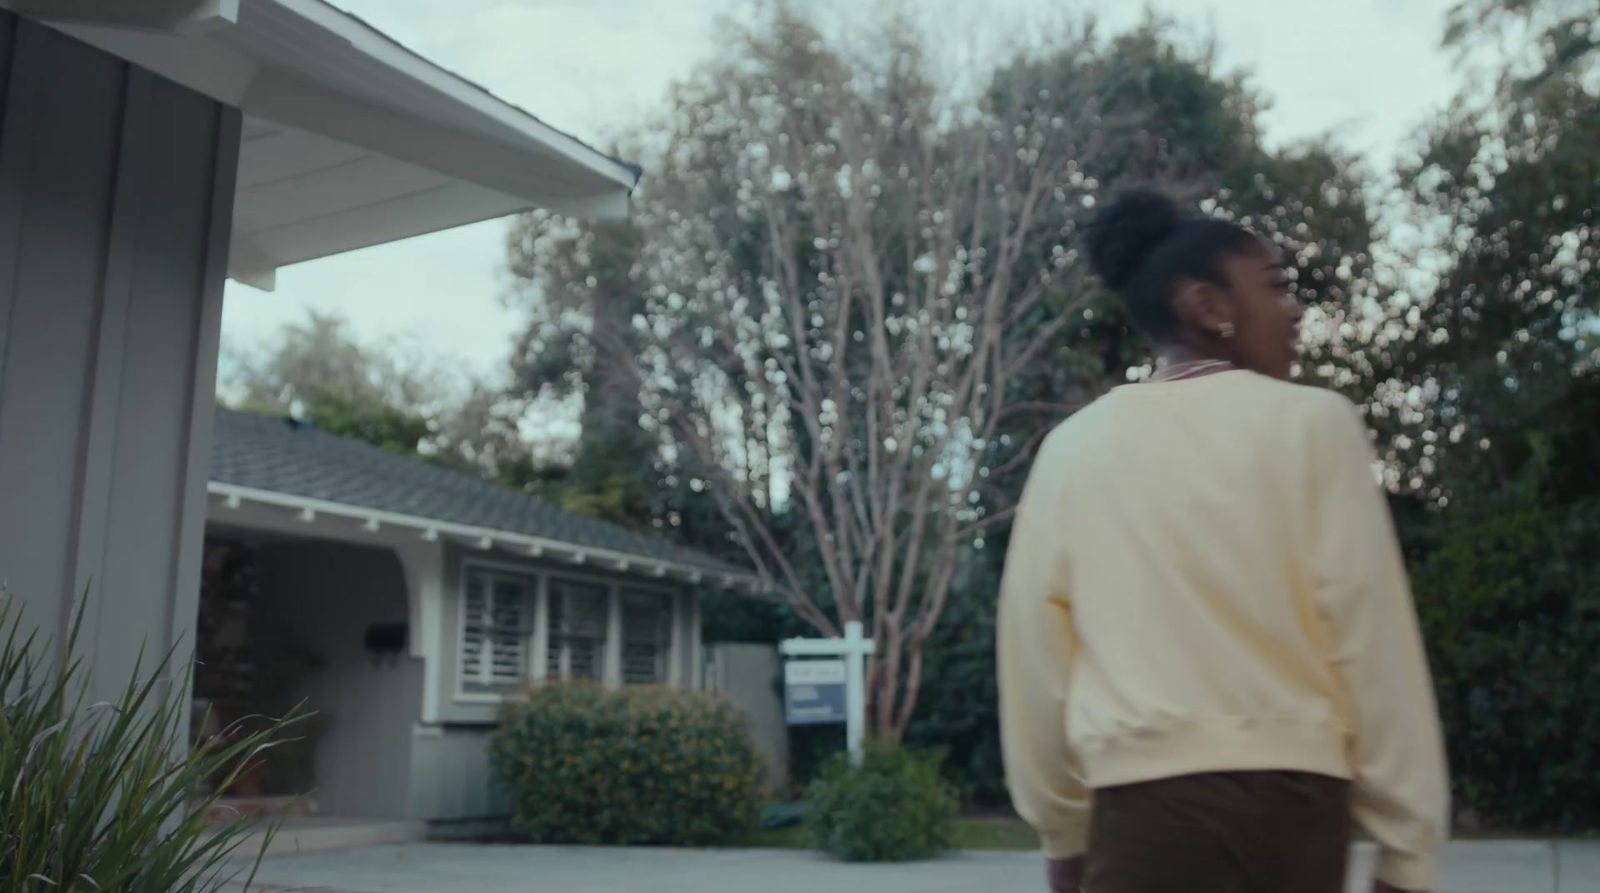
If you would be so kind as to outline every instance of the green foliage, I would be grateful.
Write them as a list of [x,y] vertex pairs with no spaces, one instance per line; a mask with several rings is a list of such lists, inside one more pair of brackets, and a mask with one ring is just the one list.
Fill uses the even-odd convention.
[[649,517],[648,492],[636,478],[618,473],[606,475],[585,486],[581,479],[571,481],[560,490],[560,505],[564,510],[631,526],[638,525]]
[[479,473],[517,487],[546,474],[552,461],[549,451],[524,439],[519,426],[528,404],[456,368],[439,362],[400,342],[360,340],[342,316],[309,310],[304,320],[287,323],[267,342],[247,351],[226,344],[221,364],[219,396],[228,404],[248,412],[305,418],[334,435],[359,440],[402,455],[418,456],[448,467]]
[[[1474,484],[1497,485],[1515,477],[1527,457],[1528,434],[1584,426],[1593,438],[1600,430],[1593,412],[1578,412],[1573,405],[1600,371],[1600,218],[1600,158],[1593,149],[1600,140],[1600,55],[1592,47],[1573,56],[1555,36],[1590,39],[1597,6],[1594,0],[1466,0],[1451,13],[1449,40],[1463,50],[1497,50],[1504,57],[1505,80],[1518,82],[1485,98],[1470,90],[1434,124],[1419,156],[1399,171],[1420,225],[1440,233],[1429,261],[1439,268],[1436,286],[1417,305],[1416,346],[1397,376],[1439,393],[1416,417],[1406,464],[1439,477],[1436,495]],[[1595,479],[1583,462],[1563,470],[1558,459],[1549,471],[1573,481]],[[1545,38],[1516,40],[1521,28]]]
[[[1061,53],[1020,62],[997,71],[992,89],[996,97],[1049,95],[1061,114],[1089,83],[1088,93],[1106,106],[1099,150],[1079,157],[1079,167],[1098,181],[1098,194],[1109,195],[1129,183],[1156,181],[1187,195],[1213,197],[1218,212],[1233,213],[1275,242],[1298,273],[1304,299],[1336,330],[1354,299],[1370,295],[1373,229],[1365,202],[1362,170],[1328,144],[1269,149],[1262,143],[1257,118],[1261,103],[1245,79],[1220,73],[1209,50],[1185,48],[1175,30],[1157,22],[1114,39],[1108,54]],[[947,748],[946,771],[969,801],[994,804],[1005,800],[994,673],[994,610],[1008,529],[997,525],[980,549],[966,548],[945,616],[926,648],[923,692],[906,740],[912,744]],[[1045,410],[1015,412],[988,449],[986,500],[997,509],[1009,505],[1021,491],[1031,451],[1060,418],[1063,403],[1084,403],[1125,378],[1126,369],[1148,361],[1148,349],[1112,296],[1102,295],[1064,332],[1053,350],[1017,373],[1008,383],[1019,406]],[[1339,376],[1349,345],[1315,343],[1306,359],[1316,379],[1344,385],[1363,401],[1371,394],[1365,383]],[[1049,325],[1061,311],[1052,305],[1018,322],[1015,332]],[[1082,214],[1066,212],[1061,227],[1080,226]]]
[[703,620],[702,635],[706,643],[763,643],[776,644],[784,638],[814,634],[814,630],[800,621],[782,602],[754,599],[744,594],[711,587],[703,587],[699,594]]
[[866,747],[858,766],[847,753],[837,754],[807,790],[806,825],[813,846],[846,861],[889,862],[930,858],[948,849],[958,802],[955,792],[941,776],[937,759],[922,756],[902,748],[875,745]]
[[[815,725],[791,726],[788,730],[788,779],[792,795],[802,800],[808,787],[819,777],[831,760],[847,746],[846,730],[842,724],[819,724]],[[778,687],[781,693],[781,678]]]
[[657,437],[642,427],[639,384],[627,364],[614,361],[618,353],[637,353],[640,337],[631,324],[644,307],[643,294],[635,276],[642,235],[634,221],[593,223],[579,230],[544,212],[533,212],[518,219],[508,242],[509,262],[530,318],[528,328],[517,337],[511,361],[515,389],[525,394],[564,398],[583,395],[580,435],[571,464],[544,493],[568,510],[636,528],[665,517],[658,495],[667,491],[660,479]]
[[1541,489],[1539,477],[1530,473],[1506,488],[1485,489],[1429,519],[1412,544],[1415,589],[1445,726],[1458,805],[1470,807],[1480,821],[1501,827],[1544,828],[1568,832],[1600,828],[1600,666],[1593,658],[1600,650],[1600,498],[1562,504]]
[[[815,635],[817,630],[782,599],[762,600],[706,586],[700,592],[705,640],[709,642],[778,642],[785,638]],[[810,537],[806,522],[795,511],[774,516],[771,522],[773,536],[790,544],[795,553],[794,570],[802,585],[824,607],[831,608],[833,604],[814,539]],[[677,531],[696,547],[732,562],[749,561],[744,553],[730,553],[725,542],[721,550],[716,548],[713,531],[719,528],[726,529],[726,520],[691,511]],[[700,505],[700,509],[716,510],[714,506]]]
[[[1098,200],[1128,183],[1153,181],[1267,234],[1296,272],[1309,311],[1305,377],[1363,402],[1394,483],[1410,497],[1403,525],[1462,800],[1487,820],[1530,827],[1594,826],[1591,700],[1596,506],[1600,490],[1600,268],[1600,104],[1595,0],[1462,0],[1445,20],[1447,44],[1464,52],[1498,46],[1506,64],[1500,77],[1477,78],[1398,169],[1400,189],[1388,192],[1332,139],[1278,148],[1262,142],[1259,97],[1246,79],[1220,71],[1209,47],[1185,45],[1175,29],[1156,22],[1109,40],[1068,41],[998,66],[981,102],[998,120],[1080,122],[1060,188]],[[672,462],[653,480],[658,452],[636,423],[652,414],[616,367],[596,362],[607,339],[645,350],[656,332],[620,325],[638,315],[671,322],[695,315],[697,286],[674,281],[663,309],[637,276],[652,263],[716,255],[717,275],[747,296],[763,293],[753,276],[770,253],[771,224],[793,216],[783,196],[753,208],[744,195],[768,182],[737,167],[754,143],[770,151],[768,121],[756,137],[743,123],[751,106],[816,116],[819,135],[849,116],[800,92],[805,85],[836,83],[846,62],[796,18],[777,39],[728,43],[742,74],[680,84],[663,132],[677,133],[674,152],[644,186],[636,227],[560,229],[550,218],[529,218],[512,245],[513,272],[530,283],[535,316],[519,358],[526,390],[585,391],[584,469],[572,501],[598,513],[648,511],[682,539],[726,554],[729,526]],[[1149,354],[1110,295],[1085,299],[1086,279],[1069,269],[1048,295],[1009,322],[1005,338],[1019,344],[1065,324],[1006,380],[1004,420],[980,457],[983,511],[1001,513],[1020,490],[1032,448],[1060,417],[1118,382]],[[975,801],[1003,798],[994,693],[992,615],[1007,530],[998,524],[963,559],[948,605],[923,649],[924,687],[906,741],[946,748],[945,772]],[[1093,202],[1045,202],[1012,274],[1019,284],[1081,263],[1076,240]],[[708,639],[770,640],[795,633],[792,610],[707,600]],[[776,511],[765,519],[797,568],[802,590],[826,599],[831,586],[815,532]],[[914,127],[920,84],[874,112]],[[900,206],[883,199],[878,247],[897,244]],[[789,234],[807,271],[816,234],[802,227]],[[679,230],[696,250],[660,253],[660,232]],[[805,457],[821,442],[803,425],[791,431],[795,455]],[[760,384],[726,363],[719,367],[735,392]],[[704,320],[689,329],[709,339],[726,329]],[[800,734],[795,751],[803,768],[813,739]],[[777,61],[803,76],[769,77]]]
[[945,622],[927,648],[925,680],[917,714],[907,732],[906,743],[913,748],[942,749],[944,774],[955,784],[964,802],[987,806],[1007,803],[999,734],[998,696],[995,665],[995,604],[1005,543],[990,541],[983,550],[972,550],[963,562]]
[[[1001,851],[1038,853],[1039,839],[1035,831],[1020,818],[1000,815],[996,816],[959,816],[953,822],[949,849],[964,852]],[[812,849],[807,830],[803,824],[769,825],[752,838],[751,845],[762,848],[787,849]]]
[[380,402],[368,402],[315,385],[310,390],[306,404],[306,413],[319,428],[333,435],[358,440],[403,455],[414,456],[432,432],[428,419],[403,409]]
[[149,669],[136,667],[120,696],[112,703],[86,705],[87,671],[75,652],[75,630],[60,665],[47,666],[41,655],[46,649],[36,632],[22,637],[20,614],[0,591],[0,690],[8,698],[0,720],[0,888],[15,893],[100,893],[204,893],[233,888],[242,874],[247,888],[256,863],[231,860],[250,833],[265,827],[261,818],[244,818],[219,828],[206,824],[218,795],[196,796],[211,779],[223,779],[222,790],[299,720],[298,716],[264,722],[258,731],[225,736],[191,751],[182,736],[187,728],[187,674],[168,675],[168,659]]
[[1459,0],[1447,14],[1444,41],[1446,46],[1464,50],[1491,39],[1503,47],[1515,47],[1528,58],[1521,68],[1508,68],[1500,83],[1502,94],[1517,95],[1536,91],[1552,80],[1578,69],[1586,59],[1594,57],[1600,49],[1600,3],[1595,0]]
[[255,351],[242,352],[230,347],[221,366],[226,390],[237,393],[240,404],[288,410],[296,401],[307,401],[319,390],[359,405],[418,406],[443,399],[447,373],[401,351],[398,345],[365,344],[357,339],[342,316],[310,310],[302,321],[286,323],[272,340]]
[[1600,443],[1600,239],[1600,163],[1592,147],[1600,140],[1593,0],[1466,0],[1449,17],[1446,41],[1462,50],[1497,49],[1506,57],[1497,88],[1486,95],[1470,89],[1433,127],[1419,157],[1401,170],[1402,183],[1422,225],[1441,233],[1433,249],[1438,282],[1415,306],[1415,338],[1393,373],[1431,398],[1398,414],[1409,435],[1392,458],[1415,480],[1427,481],[1428,510],[1401,523],[1444,719],[1458,801],[1485,823],[1522,829],[1587,830],[1600,826],[1599,677],[1592,657],[1600,643],[1600,483],[1592,468]]
[[589,684],[544,686],[530,691],[525,702],[509,708],[491,744],[491,761],[514,795],[514,823],[536,843],[702,846],[732,842],[755,828],[767,770],[744,714],[727,700],[700,693],[660,688],[635,688],[613,693]]

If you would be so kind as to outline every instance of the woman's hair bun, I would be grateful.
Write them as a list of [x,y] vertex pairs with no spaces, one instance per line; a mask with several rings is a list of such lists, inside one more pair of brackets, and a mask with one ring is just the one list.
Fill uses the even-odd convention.
[[1091,267],[1109,289],[1120,292],[1138,272],[1152,251],[1177,229],[1184,219],[1177,203],[1169,196],[1157,190],[1143,187],[1124,190],[1097,212],[1090,224],[1085,238]]

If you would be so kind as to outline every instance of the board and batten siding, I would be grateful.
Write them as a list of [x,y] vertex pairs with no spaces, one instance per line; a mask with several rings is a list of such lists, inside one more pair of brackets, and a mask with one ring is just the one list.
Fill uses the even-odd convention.
[[257,615],[265,627],[276,631],[281,689],[277,702],[259,705],[275,714],[301,702],[313,714],[306,727],[295,734],[309,738],[314,754],[313,787],[307,789],[320,812],[336,817],[411,818],[411,743],[423,696],[424,662],[403,653],[380,658],[365,651],[365,631],[375,623],[406,623],[408,614],[406,583],[399,560],[391,550],[310,539],[286,539],[267,542],[260,547],[263,597]]
[[89,594],[79,648],[92,664],[95,698],[121,689],[140,652],[158,656],[175,644],[190,645],[197,604],[221,307],[240,135],[239,112],[28,19],[0,10],[0,579],[31,625],[59,643],[79,595]]

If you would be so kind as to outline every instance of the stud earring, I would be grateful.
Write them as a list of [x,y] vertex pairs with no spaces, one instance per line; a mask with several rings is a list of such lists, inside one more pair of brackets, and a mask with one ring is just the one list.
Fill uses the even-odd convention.
[[1225,340],[1233,338],[1236,332],[1235,324],[1228,322],[1222,322],[1218,328],[1218,335]]

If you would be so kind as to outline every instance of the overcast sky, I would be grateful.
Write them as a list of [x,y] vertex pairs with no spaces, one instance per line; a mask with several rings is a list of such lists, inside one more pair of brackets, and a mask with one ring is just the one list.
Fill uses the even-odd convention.
[[[598,144],[660,106],[667,86],[711,52],[717,17],[749,8],[750,0],[334,0],[340,6],[424,55],[574,135]],[[1112,31],[1135,25],[1147,6],[1218,39],[1224,66],[1250,70],[1256,88],[1273,102],[1264,119],[1268,138],[1276,144],[1330,134],[1383,168],[1405,147],[1418,126],[1455,93],[1457,80],[1449,57],[1438,49],[1441,18],[1451,0],[1164,0],[1090,0],[1063,8],[1095,12]],[[223,324],[224,345],[248,350],[312,308],[344,315],[363,339],[397,338],[421,345],[448,364],[492,377],[501,374],[519,318],[499,304],[506,287],[503,258],[504,221],[492,221],[281,269],[273,294],[228,282]],[[988,0],[984,21],[989,28],[1024,27],[1035,21],[1048,0]],[[932,22],[948,22],[966,0],[908,0]],[[844,0],[809,0],[813,5],[836,6]]]

